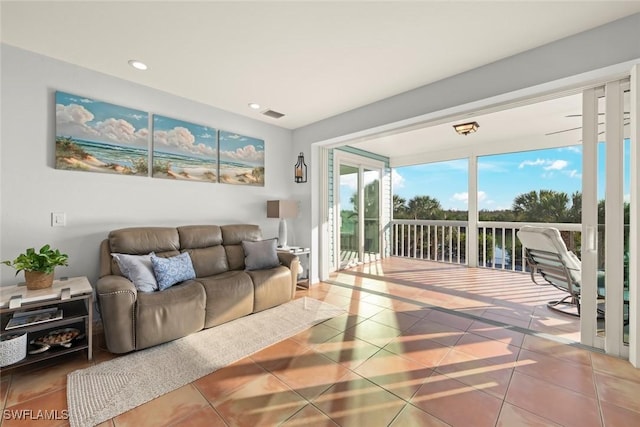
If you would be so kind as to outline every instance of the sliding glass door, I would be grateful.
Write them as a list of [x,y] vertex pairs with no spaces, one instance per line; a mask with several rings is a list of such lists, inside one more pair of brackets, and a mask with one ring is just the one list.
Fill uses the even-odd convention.
[[363,262],[371,262],[381,257],[381,197],[380,184],[383,165],[369,159],[347,153],[336,152],[334,163],[334,181],[337,185],[334,190],[335,220],[337,234],[334,240],[337,244],[334,253],[336,258],[333,263],[340,269],[351,267]]

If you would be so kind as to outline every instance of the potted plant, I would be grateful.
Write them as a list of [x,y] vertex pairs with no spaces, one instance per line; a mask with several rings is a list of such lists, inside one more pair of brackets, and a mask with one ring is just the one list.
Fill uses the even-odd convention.
[[16,269],[16,276],[20,271],[24,271],[25,278],[27,289],[41,289],[53,286],[54,270],[56,266],[68,266],[68,255],[60,252],[58,249],[53,249],[47,244],[42,247],[37,253],[34,248],[29,248],[12,261],[7,260],[2,263]]

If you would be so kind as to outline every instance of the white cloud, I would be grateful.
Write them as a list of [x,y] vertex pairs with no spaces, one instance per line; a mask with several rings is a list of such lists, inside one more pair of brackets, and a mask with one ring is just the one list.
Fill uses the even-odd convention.
[[537,166],[546,164],[546,162],[549,162],[542,159],[537,159],[534,161],[530,160],[526,160],[520,163],[518,167],[521,169],[525,167],[526,166]]
[[405,184],[405,178],[400,175],[397,171],[397,169],[392,169],[392,181],[393,189],[403,188]]
[[126,120],[111,118],[105,120],[97,123],[93,126],[88,124],[96,117],[92,113],[82,106],[75,104],[66,105],[56,104],[56,135],[96,141],[110,142],[143,146],[147,146],[148,134],[148,129],[144,128],[136,130],[134,126]]
[[208,157],[212,157],[216,154],[214,149],[201,143],[197,144],[194,136],[189,129],[179,126],[167,131],[154,131],[154,145],[186,152],[192,154],[199,155],[203,155]]
[[559,151],[569,151],[575,153],[582,153],[582,146],[578,145],[574,146],[570,146],[564,147],[559,149]]
[[546,170],[561,170],[567,167],[569,163],[565,160],[555,160],[553,161],[546,161],[549,162],[543,169]]
[[[459,193],[455,193],[453,194],[451,199],[457,201],[461,201],[468,202],[468,192],[463,192]],[[487,194],[483,191],[478,191],[477,196],[479,202],[485,201],[487,197]]]
[[232,151],[220,151],[220,158],[224,160],[238,161],[243,162],[258,164],[259,163],[264,163],[264,151],[257,151],[254,145],[247,145]]
[[574,169],[572,170],[562,171],[562,173],[570,177],[571,178],[581,179],[583,175],[576,170]]

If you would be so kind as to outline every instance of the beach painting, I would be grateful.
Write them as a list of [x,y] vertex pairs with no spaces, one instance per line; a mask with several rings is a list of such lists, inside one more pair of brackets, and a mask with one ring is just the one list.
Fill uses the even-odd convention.
[[219,182],[225,183],[245,185],[264,186],[265,163],[264,156],[265,151],[263,140],[225,131],[219,131],[219,169],[220,177]]
[[217,130],[213,128],[159,115],[153,115],[153,177],[180,180],[184,180],[204,182],[217,182],[218,170],[218,153]]
[[148,176],[148,146],[149,142],[148,113],[68,93],[57,91],[55,95],[56,109],[56,168],[59,169],[129,175]]

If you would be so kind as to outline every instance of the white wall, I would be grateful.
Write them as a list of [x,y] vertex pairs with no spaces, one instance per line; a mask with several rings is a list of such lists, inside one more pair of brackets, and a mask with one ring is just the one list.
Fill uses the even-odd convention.
[[[1,44],[1,111],[0,174],[1,204],[0,231],[0,259],[12,259],[27,247],[40,247],[47,242],[70,255],[70,266],[57,269],[56,276],[87,275],[93,282],[97,278],[99,244],[111,229],[133,226],[158,225],[253,223],[261,225],[265,237],[277,236],[278,220],[266,219],[266,200],[291,197],[293,167],[297,153],[293,151],[291,131],[195,102],[26,51]],[[141,177],[55,170],[55,90],[63,91],[146,111],[265,139],[265,187],[176,181]],[[15,277],[13,268],[1,266],[1,285],[13,284],[22,280],[22,275]],[[50,212],[66,212],[67,227],[51,227]]]

